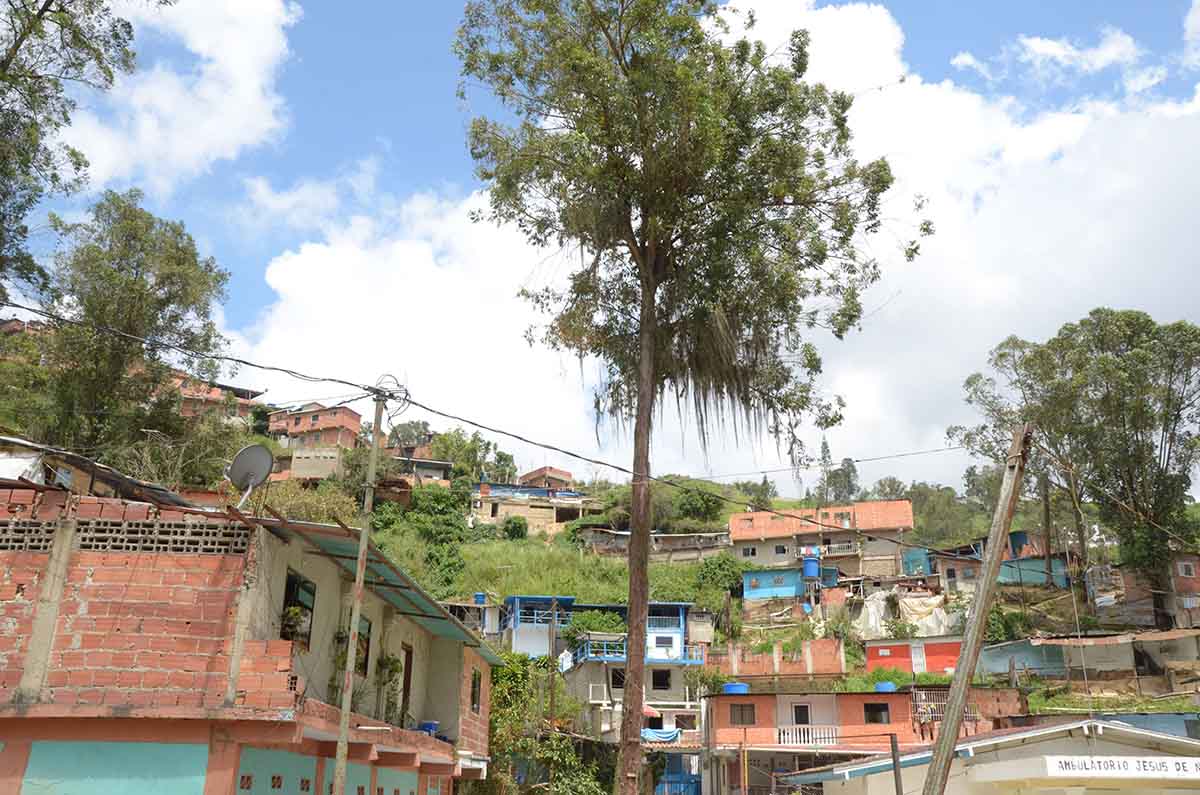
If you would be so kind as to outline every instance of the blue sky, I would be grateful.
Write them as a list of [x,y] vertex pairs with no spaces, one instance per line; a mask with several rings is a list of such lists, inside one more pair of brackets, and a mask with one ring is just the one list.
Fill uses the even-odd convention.
[[[87,97],[71,138],[93,159],[93,187],[142,187],[156,213],[184,220],[204,249],[233,274],[224,322],[237,349],[271,361],[368,381],[382,370],[397,371],[447,407],[622,460],[629,442],[618,432],[593,436],[588,393],[595,369],[525,345],[521,332],[533,319],[516,290],[562,278],[573,260],[564,253],[531,250],[513,232],[470,225],[465,214],[482,203],[464,140],[470,114],[497,110],[484,94],[457,99],[458,67],[450,49],[461,8],[453,2],[345,4],[183,0],[163,11],[132,4],[142,68],[107,98]],[[761,20],[754,34],[770,40],[800,26],[813,32],[813,77],[858,94],[853,122],[862,154],[889,156],[898,174],[897,204],[917,193],[930,196],[939,234],[916,265],[887,262],[885,281],[867,303],[880,311],[847,343],[818,340],[828,359],[828,387],[851,400],[847,425],[831,434],[835,455],[863,456],[939,445],[946,424],[970,420],[958,386],[1005,334],[1044,335],[1100,302],[1187,317],[1196,310],[1161,283],[1198,263],[1190,250],[1169,245],[1192,230],[1177,212],[1197,158],[1181,141],[1199,140],[1200,10],[1186,0],[1147,3],[911,0],[878,5],[742,0]],[[725,438],[705,456],[685,420],[667,420],[657,445],[663,466],[679,471],[734,471],[779,466],[770,441]],[[900,475],[954,482],[965,461],[948,456],[905,464]],[[317,396],[263,376],[276,399]],[[517,449],[530,465],[568,462]],[[87,196],[66,205],[78,213]]]

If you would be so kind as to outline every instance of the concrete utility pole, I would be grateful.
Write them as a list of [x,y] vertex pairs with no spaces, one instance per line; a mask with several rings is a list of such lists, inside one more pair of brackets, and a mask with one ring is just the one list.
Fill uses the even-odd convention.
[[382,393],[376,391],[375,400],[374,423],[372,429],[372,447],[368,460],[365,491],[359,538],[354,588],[341,697],[341,705],[332,795],[344,795],[346,778],[348,750],[348,736],[358,637],[358,627],[360,618],[370,531],[369,524],[373,506],[377,461],[383,437],[381,431],[385,399]]
[[1019,498],[1021,483],[1034,426],[1027,423],[1015,430],[1007,457],[1000,495],[989,533],[982,575],[979,580],[951,686],[939,735],[935,744],[924,784],[923,795],[943,795],[947,781],[964,712],[970,683],[973,677],[1002,560],[1013,515]]
[[900,758],[899,752],[897,735],[894,733],[889,733],[891,759],[892,759],[894,783],[895,787],[895,795],[905,795],[903,787]]

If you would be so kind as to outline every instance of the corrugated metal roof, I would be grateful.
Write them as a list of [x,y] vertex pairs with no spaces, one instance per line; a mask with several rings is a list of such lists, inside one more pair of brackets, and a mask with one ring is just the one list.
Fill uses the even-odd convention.
[[1175,629],[1164,631],[1151,631],[1139,633],[1127,633],[1107,636],[1046,638],[1032,638],[1030,641],[1033,646],[1044,645],[1069,646],[1076,647],[1120,645],[1132,642],[1160,642],[1200,636],[1200,629]]

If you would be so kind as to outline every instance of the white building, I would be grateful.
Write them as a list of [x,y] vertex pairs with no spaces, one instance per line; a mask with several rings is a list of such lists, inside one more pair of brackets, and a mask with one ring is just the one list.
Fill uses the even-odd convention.
[[[1119,793],[1131,795],[1200,791],[1200,740],[1140,729],[1121,723],[1096,720],[1084,720],[1060,725],[1003,730],[970,738],[958,744],[945,790],[946,795],[1084,795],[1091,793]],[[781,785],[821,785],[824,795],[893,795],[895,788],[891,758],[883,756],[779,776]],[[901,756],[901,769],[905,793],[922,791],[931,755],[928,750]]]

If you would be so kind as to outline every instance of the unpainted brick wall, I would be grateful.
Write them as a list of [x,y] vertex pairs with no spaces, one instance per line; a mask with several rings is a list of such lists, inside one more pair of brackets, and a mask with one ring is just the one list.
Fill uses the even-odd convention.
[[[107,553],[78,551],[72,556],[60,609],[47,680],[48,699],[56,703],[125,706],[220,706],[225,698],[237,592],[241,585],[243,556],[167,553]],[[238,681],[238,703],[249,706],[286,708],[295,705],[296,692],[290,688],[291,645],[289,641],[246,641]]]
[[19,683],[30,636],[38,591],[44,569],[49,559],[49,553],[31,552],[0,552],[0,701],[8,701],[14,693]]
[[[460,696],[460,709],[458,747],[478,753],[486,755],[488,751],[490,702],[490,665],[473,649],[464,646],[462,685]],[[471,686],[472,672],[477,669],[481,672],[480,712],[476,713],[472,710],[471,697]]]

